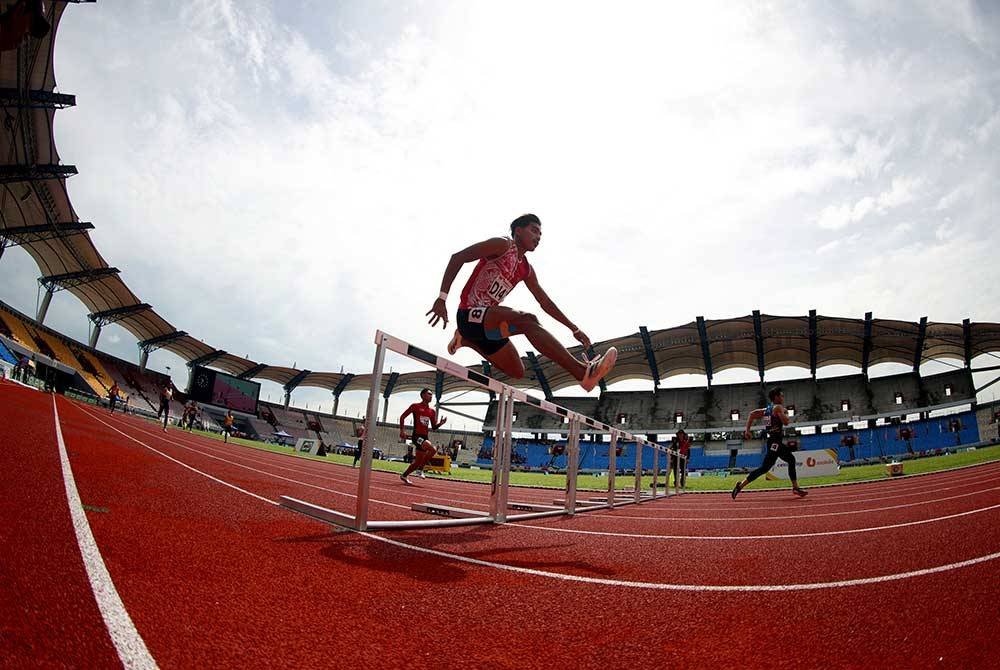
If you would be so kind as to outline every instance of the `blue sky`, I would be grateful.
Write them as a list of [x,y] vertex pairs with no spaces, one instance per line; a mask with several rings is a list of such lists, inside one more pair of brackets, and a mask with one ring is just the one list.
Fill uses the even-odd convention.
[[[77,95],[78,107],[57,113],[55,131],[62,160],[81,169],[68,188],[81,219],[95,222],[95,244],[135,292],[176,326],[215,346],[269,363],[327,370],[370,371],[373,331],[379,327],[432,350],[443,351],[448,335],[424,322],[451,252],[504,231],[511,218],[529,210],[542,216],[546,239],[531,260],[547,293],[595,340],[690,322],[697,315],[720,318],[750,313],[820,314],[942,321],[999,321],[997,202],[1000,185],[1000,19],[993,3],[935,2],[747,3],[599,3],[115,1],[68,7],[58,33],[55,68],[60,91]],[[4,301],[33,314],[38,268],[21,250],[9,250],[0,264]],[[85,341],[86,309],[65,292],[54,300],[46,323]],[[111,326],[103,333],[100,348],[135,361],[134,339]],[[300,389],[294,403],[330,406],[327,391]],[[523,287],[508,298],[510,306],[539,311]],[[151,366],[182,371],[181,360],[159,351]],[[572,335],[543,316],[560,339],[571,344]]]

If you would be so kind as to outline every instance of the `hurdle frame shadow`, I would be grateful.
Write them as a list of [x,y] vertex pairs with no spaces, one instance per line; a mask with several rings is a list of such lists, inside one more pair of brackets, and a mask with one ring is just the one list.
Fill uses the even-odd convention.
[[[375,334],[376,351],[365,422],[366,435],[375,436],[382,375],[387,351],[394,352],[497,394],[498,401],[489,513],[433,503],[411,503],[412,510],[433,515],[433,519],[371,521],[368,517],[374,439],[364,439],[360,464],[355,513],[351,515],[288,496],[280,496],[280,504],[284,507],[334,525],[357,531],[421,529],[484,524],[496,524],[604,510],[669,497],[668,489],[660,496],[657,488],[661,452],[668,455],[668,471],[664,474],[669,482],[669,457],[687,458],[675,450],[534,396],[512,386],[478,373],[450,360],[428,352],[378,329]],[[526,403],[567,421],[567,478],[564,498],[553,501],[553,505],[509,500],[514,402]],[[578,499],[576,487],[579,467],[579,446],[581,431],[611,436],[608,446],[609,469],[607,495],[601,498]],[[635,442],[635,484],[633,490],[615,491],[616,460],[619,441]],[[653,484],[649,494],[642,490],[642,457],[645,447],[654,450]],[[675,495],[680,495],[680,490],[675,479]],[[521,513],[509,515],[508,509]]]

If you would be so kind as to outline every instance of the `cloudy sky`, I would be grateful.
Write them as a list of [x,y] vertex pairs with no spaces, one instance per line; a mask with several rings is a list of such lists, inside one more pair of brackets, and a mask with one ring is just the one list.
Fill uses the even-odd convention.
[[[59,91],[77,95],[77,107],[57,113],[55,131],[61,158],[81,171],[68,185],[80,219],[95,222],[94,242],[135,293],[177,327],[217,347],[271,364],[369,373],[376,327],[441,352],[449,335],[424,323],[449,255],[472,242],[504,233],[510,220],[528,210],[542,216],[545,238],[531,260],[547,293],[596,341],[637,331],[751,312],[797,315],[814,308],[827,315],[942,321],[1000,321],[998,202],[1000,190],[1000,14],[997,3],[935,0],[743,3],[573,3],[100,0],[96,5],[68,6],[58,33],[55,68]],[[0,261],[3,299],[29,314],[35,311],[38,268],[17,248]],[[85,341],[87,310],[68,293],[59,293],[45,323]],[[136,361],[135,339],[115,326],[105,329],[99,348]],[[150,363],[187,384],[182,360],[158,351]],[[293,404],[330,407],[329,392],[300,388]],[[506,301],[510,306],[538,309],[523,286]],[[279,387],[265,383],[262,397],[278,400]],[[566,329],[552,325],[563,342],[574,342]],[[452,290],[452,310],[468,268]],[[396,359],[395,370],[416,369]]]

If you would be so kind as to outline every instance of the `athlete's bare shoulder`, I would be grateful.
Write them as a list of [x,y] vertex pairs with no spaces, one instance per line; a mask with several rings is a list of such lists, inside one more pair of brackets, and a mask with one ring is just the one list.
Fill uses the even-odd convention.
[[502,255],[506,253],[512,243],[512,239],[505,237],[495,237],[486,240],[482,243],[484,251],[489,251],[488,258],[494,258]]

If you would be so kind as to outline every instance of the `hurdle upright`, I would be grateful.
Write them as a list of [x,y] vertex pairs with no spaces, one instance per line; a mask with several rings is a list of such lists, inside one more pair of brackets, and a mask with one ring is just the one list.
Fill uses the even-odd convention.
[[[379,330],[375,335],[376,350],[365,421],[365,438],[363,442],[354,516],[287,496],[280,496],[283,506],[337,525],[355,530],[404,529],[498,523],[583,512],[641,502],[642,450],[647,446],[657,451],[673,452],[663,446],[529,394],[512,386],[478,373],[448,359],[435,355]],[[434,519],[400,520],[369,520],[369,503],[373,458],[382,375],[387,351],[394,352],[497,394],[497,413],[494,443],[489,512],[481,512],[425,503],[413,503],[412,509],[436,515]],[[566,497],[552,505],[509,501],[509,484],[512,444],[512,424],[515,402],[526,403],[568,422]],[[600,500],[583,503],[577,497],[577,478],[579,467],[579,439],[584,426],[592,432],[609,433],[611,437],[609,459],[609,489],[606,503]],[[614,490],[615,450],[622,439],[636,443],[636,465],[634,498],[626,501],[617,498]],[[519,514],[508,514],[508,509],[518,510]]]

